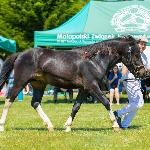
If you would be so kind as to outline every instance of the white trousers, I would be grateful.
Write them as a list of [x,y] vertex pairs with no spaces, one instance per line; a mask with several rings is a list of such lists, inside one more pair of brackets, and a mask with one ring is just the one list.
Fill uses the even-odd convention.
[[116,112],[118,112],[118,116],[122,118],[123,116],[124,118],[121,124],[123,128],[128,128],[130,125],[138,109],[142,107],[144,104],[143,95],[140,89],[137,89],[136,94],[134,96],[128,95],[129,104],[121,109]]

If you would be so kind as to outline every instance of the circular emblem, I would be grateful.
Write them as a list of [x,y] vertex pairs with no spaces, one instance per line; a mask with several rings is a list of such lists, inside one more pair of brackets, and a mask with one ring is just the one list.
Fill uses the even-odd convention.
[[135,32],[133,31],[143,32],[147,31],[149,26],[150,26],[150,10],[149,10],[146,8],[140,5],[130,5],[132,6],[128,6],[122,9],[121,9],[114,14],[111,21],[112,26],[114,26],[116,31],[119,32]]

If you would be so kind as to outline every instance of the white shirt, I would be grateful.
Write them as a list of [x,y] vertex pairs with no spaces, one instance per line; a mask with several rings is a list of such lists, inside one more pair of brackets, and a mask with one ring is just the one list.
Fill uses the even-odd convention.
[[[129,98],[136,99],[137,95],[137,91],[141,91],[141,84],[140,80],[136,80],[133,74],[128,71],[126,74],[127,75],[122,75],[122,78],[121,78],[123,81],[123,83],[125,87],[127,94]],[[128,79],[130,80],[125,80]]]
[[146,50],[144,50],[141,54],[142,61],[146,69],[148,69],[149,68],[150,70],[150,48],[146,48]]

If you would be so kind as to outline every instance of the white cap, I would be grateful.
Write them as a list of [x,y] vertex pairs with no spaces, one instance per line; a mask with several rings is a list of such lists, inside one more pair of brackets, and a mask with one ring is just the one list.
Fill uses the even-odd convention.
[[142,41],[148,43],[148,40],[146,36],[142,36],[140,39],[140,41]]

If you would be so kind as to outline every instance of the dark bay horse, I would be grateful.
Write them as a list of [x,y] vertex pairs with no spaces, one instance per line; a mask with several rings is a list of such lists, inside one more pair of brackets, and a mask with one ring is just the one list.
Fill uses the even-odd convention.
[[9,108],[12,104],[20,91],[30,82],[33,88],[33,95],[31,105],[37,112],[42,120],[46,124],[49,131],[53,131],[53,126],[50,120],[44,112],[41,106],[41,102],[44,91],[47,84],[63,88],[78,88],[79,92],[75,103],[72,110],[71,114],[65,124],[66,131],[70,131],[72,122],[82,103],[83,99],[88,92],[92,94],[104,105],[110,116],[110,118],[113,122],[113,127],[118,127],[116,120],[112,111],[108,100],[103,94],[100,88],[103,78],[106,74],[108,70],[112,68],[115,64],[119,62],[123,62],[136,77],[144,77],[146,73],[143,65],[141,60],[139,48],[137,42],[134,38],[130,36],[126,36],[104,41],[87,46],[83,47],[78,47],[73,49],[69,51],[54,51],[50,49],[44,48],[33,48],[21,53],[18,53],[10,56],[5,62],[2,69],[0,76],[0,88],[1,90],[9,76],[12,70],[14,70],[14,83],[9,96],[7,96],[0,121],[0,130],[4,132],[4,126]]

